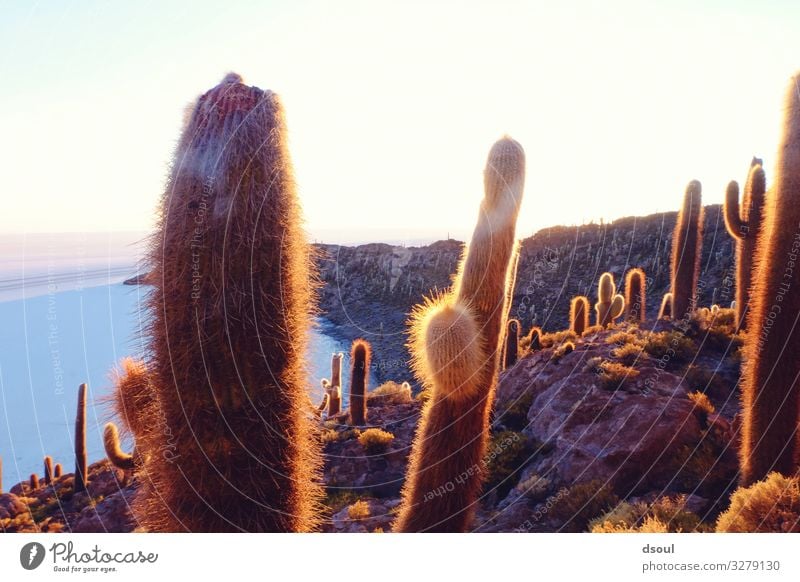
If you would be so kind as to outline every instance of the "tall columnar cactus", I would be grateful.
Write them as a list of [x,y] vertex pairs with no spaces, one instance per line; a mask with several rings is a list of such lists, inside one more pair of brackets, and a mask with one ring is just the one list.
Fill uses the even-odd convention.
[[672,315],[672,293],[669,292],[664,294],[660,308],[659,312],[658,319],[671,319]]
[[61,464],[57,463],[54,468],[54,478],[57,479],[61,477],[63,473],[63,469]]
[[671,290],[672,296],[671,317],[676,320],[681,320],[689,316],[696,306],[696,296],[699,277],[702,248],[703,217],[704,213],[702,203],[700,182],[693,180],[687,185],[681,209],[678,214],[677,221],[673,234],[671,264]]
[[755,261],[760,270],[752,285],[744,351],[744,366],[742,383],[743,425],[740,455],[742,485],[749,485],[766,477],[773,470],[789,477],[797,471],[800,460],[798,421],[800,416],[800,359],[797,355],[800,350],[800,326],[796,320],[800,311],[800,270],[795,263],[800,241],[800,72],[791,81],[787,90],[783,135],[775,167],[776,175],[763,216],[762,231],[758,238]]
[[31,490],[35,490],[40,488],[40,483],[38,475],[34,473],[30,475],[29,482],[29,486]]
[[75,427],[75,461],[76,465],[74,483],[74,493],[82,492],[86,491],[88,476],[86,445],[86,414],[87,392],[88,389],[86,384],[81,384],[78,393],[78,400]]
[[498,373],[510,286],[514,285],[512,264],[518,249],[515,239],[515,226],[524,187],[525,161],[523,148],[509,137],[495,143],[489,154],[484,176],[485,193],[474,232],[450,291],[417,307],[412,314],[410,348],[415,372],[431,395],[424,406],[412,450],[399,513],[393,529],[402,532],[441,531],[464,531],[468,528],[482,485],[490,415]]
[[628,271],[626,275],[625,286],[625,301],[626,319],[640,323],[645,321],[646,313],[646,277],[644,271],[639,268],[633,268]]
[[744,329],[746,325],[746,315],[749,302],[749,295],[752,278],[753,260],[756,249],[756,239],[761,226],[762,212],[765,199],[766,183],[765,174],[759,160],[754,158],[746,183],[741,208],[739,204],[739,187],[736,181],[730,182],[727,188],[724,208],[725,212],[725,222],[728,232],[736,241],[736,313],[737,329]]
[[589,326],[589,322],[590,304],[588,298],[584,296],[576,296],[571,300],[570,307],[570,330],[580,337]]
[[114,423],[110,422],[104,426],[103,441],[104,447],[107,457],[112,464],[119,469],[128,470],[133,470],[135,465],[133,456],[124,452],[121,447],[119,438],[118,429]]
[[332,355],[331,364],[331,379],[330,381],[331,385],[336,386],[342,387],[342,365],[344,354],[341,352]]
[[518,358],[520,327],[520,322],[514,318],[507,321],[507,329],[505,341],[504,360],[504,369],[507,369],[513,366],[516,362]]
[[371,347],[369,343],[362,339],[358,339],[353,342],[351,350],[350,391],[349,403],[350,413],[350,419],[352,424],[361,426],[366,424],[367,406],[367,386],[368,378],[371,362]]
[[598,301],[595,306],[598,326],[606,327],[612,323],[623,314],[625,306],[625,300],[623,296],[616,293],[616,286],[612,275],[606,272],[601,275],[598,286]]
[[53,480],[53,461],[51,456],[45,456],[44,461],[44,481],[46,485],[50,485]]
[[245,85],[237,74],[228,74],[221,83],[198,98],[185,123],[163,197],[150,257],[153,291],[148,301],[151,317],[148,370],[156,404],[152,428],[134,435],[143,460],[144,479],[132,507],[137,521],[149,531],[252,532],[308,531],[318,525],[320,449],[308,410],[304,364],[314,301],[309,266],[309,247],[305,239],[289,153],[283,107],[276,93]]

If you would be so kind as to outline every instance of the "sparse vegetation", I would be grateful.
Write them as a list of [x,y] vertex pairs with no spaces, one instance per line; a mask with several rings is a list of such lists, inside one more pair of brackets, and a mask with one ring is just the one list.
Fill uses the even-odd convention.
[[372,455],[385,453],[395,436],[391,433],[377,428],[370,428],[363,431],[358,437],[358,441],[364,449],[366,453]]
[[719,532],[747,532],[800,533],[800,477],[786,477],[778,473],[771,473],[765,480],[754,483],[750,486],[737,489],[731,497],[731,504],[727,511],[719,517],[716,529]]

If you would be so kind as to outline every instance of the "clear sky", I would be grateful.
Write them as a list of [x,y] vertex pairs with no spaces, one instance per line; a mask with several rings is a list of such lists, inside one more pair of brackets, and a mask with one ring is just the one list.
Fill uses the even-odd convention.
[[765,157],[768,178],[777,143],[784,83],[800,64],[800,2],[699,2],[416,2],[286,0],[282,2],[0,2],[0,188],[0,232],[150,230],[185,104],[234,69],[250,83],[281,93],[287,110],[291,144],[308,227],[315,239],[334,240],[463,236],[471,229],[482,192],[481,173],[490,144],[506,132],[522,142],[528,156],[528,180],[519,228],[523,237],[544,226],[676,209],[687,181],[701,179],[706,203],[720,202],[728,179],[743,180],[752,154]]

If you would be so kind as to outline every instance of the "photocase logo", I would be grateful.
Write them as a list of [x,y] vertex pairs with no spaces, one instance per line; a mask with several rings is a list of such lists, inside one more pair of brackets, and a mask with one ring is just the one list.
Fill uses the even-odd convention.
[[34,570],[42,564],[46,554],[44,546],[42,544],[35,542],[30,542],[23,546],[20,552],[20,562],[23,568],[27,570]]

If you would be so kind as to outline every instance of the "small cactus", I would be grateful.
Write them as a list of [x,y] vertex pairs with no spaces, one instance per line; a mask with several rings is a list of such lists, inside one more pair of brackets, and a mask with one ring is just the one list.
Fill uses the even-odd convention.
[[541,337],[542,333],[541,329],[537,326],[532,326],[529,332],[522,341],[522,345],[530,352],[533,352],[541,349]]
[[616,288],[612,273],[605,272],[601,277],[598,286],[598,301],[595,307],[597,319],[596,324],[602,327],[606,327],[611,324],[622,315],[625,307],[625,300],[623,296],[616,293]]
[[747,308],[750,302],[749,296],[754,267],[753,260],[756,249],[756,239],[761,226],[763,209],[765,200],[766,182],[764,171],[759,160],[754,158],[751,164],[740,209],[739,202],[739,187],[736,181],[730,182],[727,188],[724,206],[725,222],[728,232],[736,241],[736,299],[738,307],[736,311],[737,330],[745,329]]
[[119,438],[118,429],[114,423],[110,422],[104,426],[103,440],[105,452],[109,460],[115,467],[128,471],[133,470],[135,465],[133,456],[122,451]]
[[510,319],[507,323],[507,329],[504,354],[504,369],[508,369],[514,365],[518,359],[520,323],[517,319]]
[[582,296],[576,296],[571,300],[570,307],[570,330],[580,337],[589,326],[590,308],[589,298]]
[[639,323],[645,322],[646,300],[646,277],[644,271],[638,268],[634,268],[627,271],[625,282],[625,303],[626,319]]
[[75,493],[86,491],[88,475],[86,445],[86,420],[87,386],[85,383],[80,385],[78,395],[78,401],[75,428],[75,460],[76,466],[75,470],[74,489]]
[[321,379],[321,385],[324,391],[328,395],[327,406],[328,406],[327,415],[329,418],[341,414],[341,404],[342,400],[341,393],[341,389],[339,385],[334,385],[327,379]]
[[51,456],[45,456],[44,461],[44,481],[45,485],[50,485],[53,480],[53,461]]
[[701,194],[702,188],[700,182],[693,180],[687,185],[681,209],[678,214],[677,221],[673,234],[671,264],[671,291],[672,295],[671,318],[679,321],[689,316],[696,306],[701,253],[702,252],[703,210]]
[[671,319],[672,313],[672,293],[667,292],[663,297],[659,312],[658,319]]
[[54,478],[57,479],[61,477],[63,473],[63,469],[61,464],[57,463],[54,468]]
[[37,474],[31,474],[29,480],[29,486],[31,490],[34,490],[39,489],[40,485],[39,478]]
[[331,364],[332,371],[331,372],[331,379],[330,381],[331,385],[336,386],[342,387],[342,365],[344,354],[341,352],[332,355]]
[[352,343],[351,354],[350,393],[349,408],[350,406],[350,418],[351,424],[360,426],[366,424],[367,404],[367,397],[366,399],[368,376],[371,363],[371,347],[369,343],[362,339],[357,339]]

